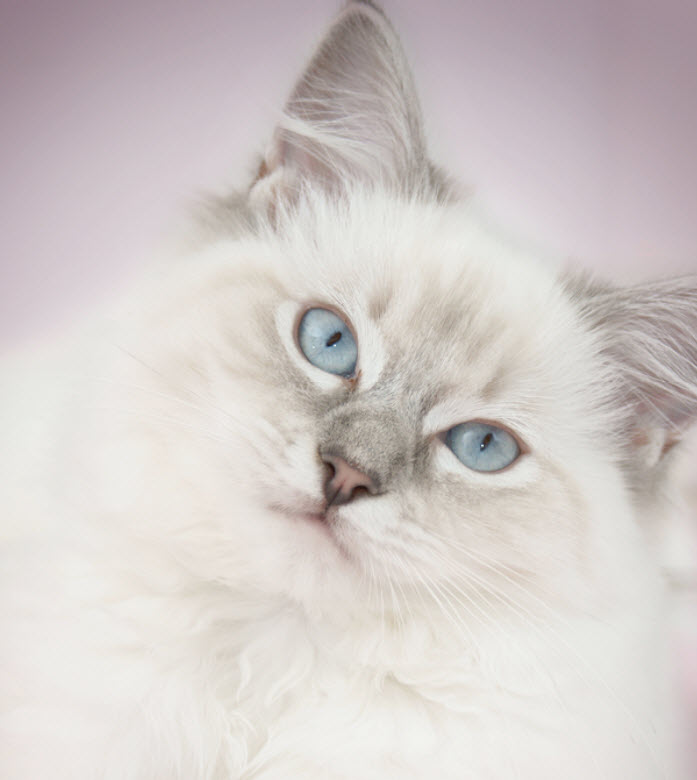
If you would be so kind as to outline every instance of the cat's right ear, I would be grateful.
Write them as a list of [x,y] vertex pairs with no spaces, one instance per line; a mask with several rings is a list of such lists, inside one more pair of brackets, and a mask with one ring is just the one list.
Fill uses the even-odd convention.
[[624,445],[625,461],[635,485],[656,487],[656,478],[663,474],[664,456],[679,442],[690,427],[697,424],[697,278],[687,277],[680,279],[670,279],[624,288],[617,288],[580,281],[573,292],[585,320],[597,337],[602,355],[611,373],[610,391],[614,418],[618,422]]
[[293,201],[305,187],[318,188],[328,193],[339,193],[353,182],[385,187],[407,194],[428,185],[434,175],[427,158],[420,110],[410,71],[397,36],[382,12],[370,2],[351,2],[338,17],[325,36],[291,94],[268,147],[250,194],[253,205],[272,207],[280,201]]

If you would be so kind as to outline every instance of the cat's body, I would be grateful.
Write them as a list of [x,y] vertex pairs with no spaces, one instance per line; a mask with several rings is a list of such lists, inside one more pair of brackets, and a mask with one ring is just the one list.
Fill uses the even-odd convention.
[[[226,780],[234,778],[574,778],[680,778],[679,725],[673,699],[665,590],[653,548],[663,477],[677,432],[695,412],[696,292],[684,282],[621,292],[574,282],[489,228],[471,205],[457,201],[425,155],[415,103],[393,31],[374,7],[355,3],[338,20],[295,92],[250,195],[219,209],[207,223],[226,226],[153,278],[117,312],[114,323],[26,371],[6,364],[3,374],[3,506],[0,620],[0,777]],[[306,312],[319,308],[343,319],[357,344],[358,364],[344,376],[313,365],[298,330]],[[507,467],[487,474],[464,466],[445,433],[474,419],[513,431],[520,453]],[[335,502],[326,487],[347,465],[360,472],[358,489]],[[354,89],[368,72],[373,92]]]

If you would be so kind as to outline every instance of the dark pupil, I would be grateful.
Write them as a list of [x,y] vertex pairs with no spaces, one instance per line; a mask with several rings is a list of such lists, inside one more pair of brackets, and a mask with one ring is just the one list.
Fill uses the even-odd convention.
[[488,447],[491,442],[493,438],[493,434],[491,433],[487,433],[482,440],[480,444],[480,451],[484,450]]
[[335,345],[341,338],[342,336],[341,332],[336,332],[327,340],[326,345],[328,347]]

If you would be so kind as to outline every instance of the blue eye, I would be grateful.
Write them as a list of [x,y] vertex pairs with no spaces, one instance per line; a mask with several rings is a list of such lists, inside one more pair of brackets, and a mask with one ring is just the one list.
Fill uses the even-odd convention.
[[468,422],[455,426],[446,433],[446,442],[448,446],[463,464],[473,470],[481,472],[494,472],[505,468],[515,461],[520,454],[520,449],[516,440],[512,435],[500,428],[490,424],[479,422]]
[[303,316],[298,327],[297,338],[300,349],[311,364],[326,372],[350,378],[355,372],[358,352],[356,343],[352,334],[346,323],[334,312],[321,308],[309,309]]

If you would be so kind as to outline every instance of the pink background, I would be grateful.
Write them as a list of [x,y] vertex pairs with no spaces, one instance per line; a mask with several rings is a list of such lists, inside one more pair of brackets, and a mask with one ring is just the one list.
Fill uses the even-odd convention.
[[[271,130],[274,115],[318,36],[339,5],[335,0],[162,1],[154,0],[2,0],[0,23],[0,172],[0,343],[12,343],[70,321],[76,311],[126,285],[153,243],[178,216],[189,198],[207,189],[237,184]],[[550,249],[619,280],[697,268],[697,2],[691,0],[386,0],[385,7],[403,36],[421,92],[435,156],[467,182],[500,220]]]
[[[332,0],[184,0],[0,0],[0,345],[14,344],[56,329],[126,286],[147,255],[147,250],[177,218],[190,198],[209,188],[220,191],[239,182],[271,131],[273,118],[315,42],[340,4]],[[500,221],[567,259],[622,281],[697,268],[697,1],[688,0],[387,0],[384,4],[402,36],[420,89],[435,157],[467,183]],[[697,671],[689,650],[685,667]]]

